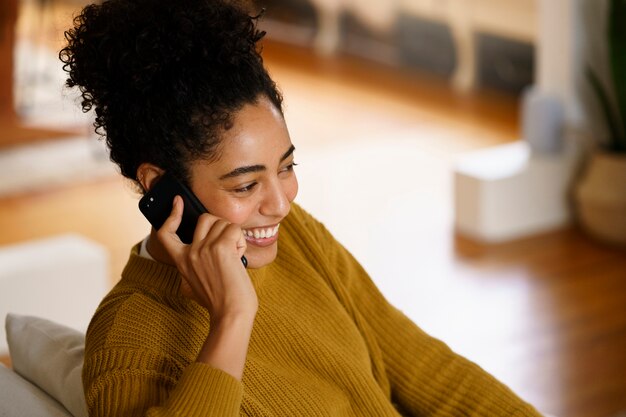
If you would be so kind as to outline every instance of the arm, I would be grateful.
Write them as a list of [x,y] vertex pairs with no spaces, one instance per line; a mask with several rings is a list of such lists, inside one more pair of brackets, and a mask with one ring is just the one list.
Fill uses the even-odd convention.
[[388,303],[354,258],[342,248],[341,255],[348,275],[356,278],[350,284],[349,292],[353,295],[356,307],[374,333],[382,353],[394,400],[406,409],[418,414],[445,416],[478,415],[491,416],[540,416],[538,412],[515,395],[512,391],[474,363],[456,354],[442,342],[428,335],[420,329],[407,317]]
[[[198,222],[194,243],[185,246],[175,234],[182,211],[182,202],[179,197],[171,216],[156,234],[163,243],[178,270],[181,293],[194,301],[195,313],[184,313],[185,309],[173,311],[159,300],[163,294],[159,293],[156,300],[133,291],[122,303],[105,301],[98,310],[96,325],[91,325],[87,335],[91,342],[87,352],[83,373],[83,381],[88,408],[91,416],[234,416],[239,415],[242,396],[241,380],[258,303],[254,289],[240,259],[245,246],[237,244],[242,237],[240,229],[214,217],[202,216]],[[210,332],[206,332],[210,319]]]
[[245,317],[239,316],[230,316],[222,319],[218,322],[212,322],[211,331],[207,337],[199,354],[196,360],[199,363],[210,365],[227,373],[240,381],[242,378],[248,347],[254,323]]
[[186,367],[177,381],[173,377],[175,367],[164,358],[147,351],[123,349],[118,348],[99,351],[87,360],[82,377],[90,416],[133,416],[172,417],[177,416],[202,417],[238,416],[243,392],[242,384],[229,374],[205,364],[193,363]]
[[386,374],[391,386],[393,400],[409,412],[420,415],[455,416],[466,415],[513,416],[540,416],[535,409],[520,399],[508,388],[475,364],[451,351],[444,343],[429,336],[398,310],[390,305],[361,266],[347,250],[337,242],[325,228],[311,217],[305,214],[309,228],[315,234],[323,253],[337,278],[331,285],[341,286],[339,293],[345,293],[348,300],[345,304],[364,320],[363,333],[367,333],[380,349]]
[[182,286],[185,294],[208,310],[211,321],[211,330],[201,349],[196,361],[210,365],[227,373],[239,380],[242,379],[251,333],[258,306],[258,301],[255,290],[243,265],[240,260],[246,249],[245,239],[239,227],[206,213],[199,217],[194,233],[193,242],[188,245],[182,243],[176,233],[182,219],[183,209],[183,201],[180,196],[176,196],[170,216],[156,233],[158,240],[167,252],[167,256],[177,267],[184,279]]

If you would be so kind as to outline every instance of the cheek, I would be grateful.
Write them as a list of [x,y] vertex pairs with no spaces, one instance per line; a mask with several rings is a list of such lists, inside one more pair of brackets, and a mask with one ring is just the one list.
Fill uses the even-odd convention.
[[249,218],[254,208],[254,204],[251,204],[244,199],[238,199],[222,198],[214,199],[207,198],[205,205],[210,213],[231,223],[238,224],[245,224],[247,219]]
[[297,178],[295,174],[291,178],[286,185],[285,190],[285,194],[290,203],[293,201],[297,195],[299,186]]
[[221,217],[228,221],[232,223],[239,224],[246,224],[248,219],[251,217],[254,212],[255,206],[252,202],[237,201],[229,205],[223,212]]

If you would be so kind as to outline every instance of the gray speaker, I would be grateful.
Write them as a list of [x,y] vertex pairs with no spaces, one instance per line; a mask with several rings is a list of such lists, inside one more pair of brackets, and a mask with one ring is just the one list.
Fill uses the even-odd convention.
[[528,142],[533,152],[545,154],[554,154],[561,151],[563,143],[563,135],[564,113],[563,106],[559,98],[554,96],[540,91],[534,86],[526,90],[523,95],[522,113],[521,117],[523,138]]

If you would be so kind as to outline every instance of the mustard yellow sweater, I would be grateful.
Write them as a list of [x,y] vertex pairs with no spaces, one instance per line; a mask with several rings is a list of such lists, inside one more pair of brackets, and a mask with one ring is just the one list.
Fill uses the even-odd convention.
[[94,315],[87,333],[83,381],[90,416],[316,416],[538,416],[537,411],[476,365],[450,351],[443,343],[428,336],[385,300],[361,266],[330,234],[325,228],[297,205],[293,205],[291,212],[281,225],[278,257],[272,264],[249,273],[258,294],[259,304],[242,382],[221,371],[194,361],[209,331],[209,318],[205,309],[181,295],[179,290],[180,278],[176,269],[138,256],[138,246],[134,247],[120,281],[104,299]]

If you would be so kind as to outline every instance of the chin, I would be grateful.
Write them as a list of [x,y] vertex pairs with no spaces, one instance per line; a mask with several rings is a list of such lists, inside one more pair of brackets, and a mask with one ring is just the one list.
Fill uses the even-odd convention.
[[277,244],[270,245],[272,246],[262,248],[249,245],[247,251],[246,249],[245,255],[248,261],[248,269],[254,269],[261,268],[268,265],[273,262],[276,258],[277,254]]

